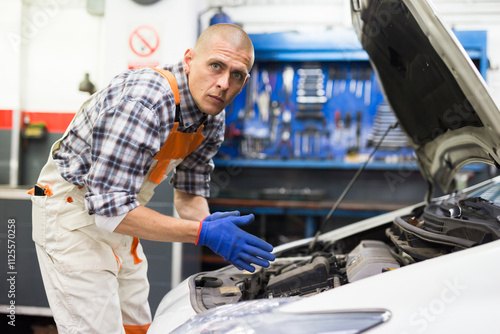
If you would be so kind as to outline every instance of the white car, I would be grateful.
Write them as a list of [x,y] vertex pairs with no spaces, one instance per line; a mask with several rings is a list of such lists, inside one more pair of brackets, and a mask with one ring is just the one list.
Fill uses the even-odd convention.
[[[351,0],[354,27],[383,87],[385,97],[414,148],[422,174],[429,186],[428,196],[422,203],[352,224],[321,235],[316,242],[306,239],[275,247],[276,259],[268,269],[259,268],[253,273],[241,271],[232,266],[191,276],[166,295],[158,308],[149,333],[363,333],[498,333],[500,325],[500,178],[495,178],[462,191],[452,191],[453,176],[466,164],[476,162],[500,166],[500,113],[477,70],[450,30],[444,27],[427,0]],[[432,199],[434,186],[438,186],[449,195]]]

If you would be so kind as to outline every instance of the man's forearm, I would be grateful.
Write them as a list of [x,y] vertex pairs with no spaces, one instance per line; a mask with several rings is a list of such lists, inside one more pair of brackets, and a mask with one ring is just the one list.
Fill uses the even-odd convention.
[[190,220],[201,221],[210,214],[208,203],[206,198],[200,196],[192,195],[175,189],[174,200],[175,207],[178,213],[181,218]]
[[195,243],[198,235],[198,231],[200,222],[196,221],[182,219],[166,216],[143,206],[139,206],[129,212],[113,232],[115,232],[154,241],[175,242],[182,242]]
[[154,241],[177,242],[184,242],[195,243],[198,235],[200,221],[210,214],[208,204],[204,197],[193,195],[176,190],[174,197],[174,203],[181,218],[176,218],[164,215],[143,206],[139,206],[129,212],[116,228],[115,232]]

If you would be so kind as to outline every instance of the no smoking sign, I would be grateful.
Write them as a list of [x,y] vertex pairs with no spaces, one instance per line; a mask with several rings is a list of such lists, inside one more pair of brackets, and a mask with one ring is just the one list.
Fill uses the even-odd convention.
[[155,29],[151,27],[147,26],[140,26],[132,32],[129,41],[130,47],[133,52],[137,55],[141,57],[147,57],[151,55],[158,49],[159,43],[159,36]]
[[143,25],[132,29],[129,39],[129,45],[128,68],[155,67],[159,65],[160,55],[160,51],[158,50],[160,42],[160,37],[156,29],[149,25]]

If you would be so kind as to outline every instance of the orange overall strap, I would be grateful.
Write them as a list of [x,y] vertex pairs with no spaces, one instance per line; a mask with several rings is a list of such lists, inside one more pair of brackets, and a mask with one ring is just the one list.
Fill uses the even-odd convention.
[[123,325],[126,334],[146,334],[151,324],[141,325],[124,325],[126,324]]
[[132,255],[134,260],[134,264],[137,264],[142,262],[143,260],[138,257],[137,252],[137,248],[139,244],[139,239],[136,237],[134,237],[132,242],[131,249],[131,255]]
[[151,68],[161,74],[169,83],[174,95],[175,102],[176,106],[180,104],[180,96],[179,91],[176,80],[174,74],[168,71],[155,68]]
[[170,150],[169,145],[173,145],[169,141],[173,141],[173,134],[177,133],[177,130],[179,123],[175,122],[173,127],[163,146],[162,146],[160,150],[154,158],[156,160],[158,160],[157,166],[153,169],[148,179],[150,181],[156,184],[161,184],[162,178],[165,173],[167,169],[171,159],[170,154]]
[[169,83],[174,94],[176,105],[176,112],[174,125],[161,149],[154,158],[158,162],[149,175],[148,180],[158,185],[162,180],[172,159],[183,159],[190,154],[202,143],[205,138],[202,134],[203,127],[205,126],[201,125],[195,133],[186,133],[177,131],[179,125],[180,107],[180,98],[175,76],[170,72],[153,68],[156,71],[164,77]]
[[175,131],[177,127],[178,123],[176,122],[166,141],[154,159],[159,161],[149,176],[148,180],[154,183],[159,184],[165,174],[172,159],[184,159],[190,154],[202,143],[205,138],[201,132],[203,125],[194,133],[186,133]]

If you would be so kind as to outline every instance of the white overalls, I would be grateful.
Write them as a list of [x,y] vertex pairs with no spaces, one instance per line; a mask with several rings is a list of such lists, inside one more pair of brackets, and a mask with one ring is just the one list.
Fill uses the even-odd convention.
[[[35,243],[43,280],[50,306],[56,322],[59,334],[70,333],[128,333],[146,333],[152,320],[148,302],[149,284],[147,278],[147,262],[138,239],[134,237],[107,231],[96,226],[93,215],[89,215],[84,202],[85,188],[73,185],[62,178],[51,155],[59,148],[60,141],[69,133],[68,129],[63,137],[52,146],[48,161],[41,171],[37,184],[45,188],[45,194],[41,196],[32,195],[33,209],[33,239]],[[157,155],[146,176],[137,198],[141,205],[145,205],[153,196],[155,187],[166,178],[169,173],[205,139],[201,133],[203,125],[194,133],[177,132],[178,120],[176,115],[176,122],[165,143]],[[180,102],[175,76],[169,72],[155,69],[167,79],[174,93],[178,115]]]

